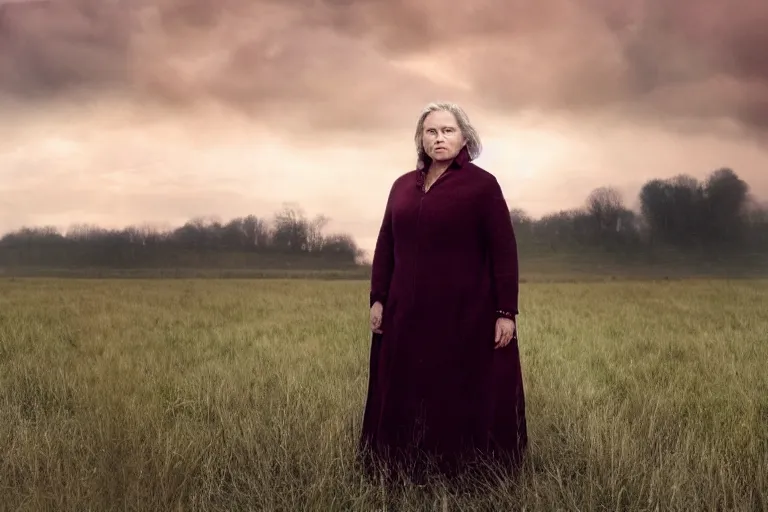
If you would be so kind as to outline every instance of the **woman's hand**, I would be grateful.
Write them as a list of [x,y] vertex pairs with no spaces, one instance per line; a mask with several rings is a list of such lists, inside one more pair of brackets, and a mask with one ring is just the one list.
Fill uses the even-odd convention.
[[496,320],[495,339],[495,349],[502,348],[508,345],[512,339],[515,331],[515,322],[509,318],[501,317]]
[[382,334],[381,326],[382,322],[383,312],[383,305],[377,301],[372,305],[370,312],[370,327],[373,333]]

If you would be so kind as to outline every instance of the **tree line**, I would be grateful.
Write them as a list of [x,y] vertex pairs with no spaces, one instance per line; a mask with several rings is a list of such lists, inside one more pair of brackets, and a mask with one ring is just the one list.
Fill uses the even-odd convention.
[[589,248],[622,253],[633,253],[667,249],[723,256],[751,251],[763,251],[768,249],[768,204],[757,201],[750,192],[750,186],[731,169],[723,168],[713,172],[702,181],[688,175],[680,175],[667,179],[653,179],[643,185],[637,197],[639,208],[631,209],[616,188],[607,186],[595,189],[589,194],[581,208],[559,211],[534,220],[522,210],[512,210],[511,214],[523,249],[533,246],[544,247],[554,251],[578,248]]
[[[129,227],[122,229],[107,229],[96,226],[76,225],[63,234],[53,227],[26,227],[7,234],[0,239],[0,267],[58,267],[159,268],[166,267],[275,268],[290,266],[319,267],[344,267],[358,265],[365,256],[351,235],[343,233],[324,234],[328,219],[322,215],[308,220],[299,209],[286,206],[270,219],[250,215],[225,222],[200,218],[193,219],[174,229],[164,230],[148,227]],[[600,187],[589,194],[581,208],[559,211],[534,219],[518,208],[509,211],[517,232],[521,254],[589,250],[629,255],[668,248],[702,254],[725,255],[768,250],[768,207],[753,198],[747,183],[732,170],[727,168],[714,171],[703,182],[686,175],[648,181],[639,191],[637,209],[629,208],[620,193],[614,187]]]
[[232,219],[225,223],[213,219],[195,218],[174,229],[164,230],[146,226],[133,226],[122,229],[106,229],[98,226],[76,225],[62,233],[52,227],[27,227],[7,234],[0,239],[0,266],[13,267],[102,267],[119,268],[208,267],[250,268],[304,266],[315,267],[342,267],[356,264],[363,255],[352,236],[342,233],[322,233],[329,220],[321,215],[309,220],[298,208],[286,206],[270,219],[250,215]]

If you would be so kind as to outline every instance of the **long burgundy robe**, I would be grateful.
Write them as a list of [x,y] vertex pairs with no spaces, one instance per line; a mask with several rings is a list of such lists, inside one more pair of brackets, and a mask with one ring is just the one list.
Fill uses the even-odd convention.
[[495,326],[498,316],[516,317],[518,313],[518,258],[516,241],[509,211],[496,177],[471,163],[466,147],[427,192],[423,191],[425,171],[413,171],[399,177],[391,187],[373,258],[370,303],[383,302],[382,334],[372,335],[368,394],[363,420],[361,447],[367,461],[385,462],[392,469],[404,464],[417,468],[424,455],[442,471],[453,474],[472,460],[469,452],[518,465],[527,442],[524,396],[517,333],[507,347],[494,349]]

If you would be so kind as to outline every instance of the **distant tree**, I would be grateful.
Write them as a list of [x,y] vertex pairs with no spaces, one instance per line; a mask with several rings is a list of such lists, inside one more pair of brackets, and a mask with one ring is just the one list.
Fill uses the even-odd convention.
[[605,247],[615,248],[619,246],[624,246],[637,241],[638,237],[636,215],[625,206],[621,193],[613,187],[601,187],[592,191],[589,195],[586,202],[586,211],[591,220],[593,243]]
[[622,212],[626,209],[620,193],[617,189],[610,187],[601,187],[592,191],[587,198],[586,205],[587,213],[591,215],[599,232],[610,231],[615,231],[619,229],[618,225]]
[[651,243],[664,238],[666,234],[669,222],[668,201],[668,192],[666,184],[661,179],[654,179],[643,185],[639,195],[640,199],[641,213],[647,226],[650,236]]
[[677,245],[690,246],[692,242],[700,237],[700,216],[702,200],[702,191],[696,179],[686,175],[680,175],[668,180],[651,180],[642,187],[640,194],[641,212],[651,233],[651,241]]
[[519,208],[514,208],[510,210],[510,216],[515,232],[518,244],[524,246],[535,243],[534,236],[535,220],[523,210]]
[[757,249],[768,250],[768,201],[761,202],[753,197],[748,197],[745,206],[745,218],[748,244]]
[[265,220],[257,218],[253,215],[249,215],[242,219],[242,227],[248,246],[261,248],[266,247],[270,244],[270,230]]
[[106,235],[107,231],[99,226],[82,223],[74,224],[69,227],[66,234],[67,238],[74,241],[80,241],[85,242],[98,240]]
[[279,250],[296,253],[309,251],[310,227],[302,212],[296,208],[284,205],[283,209],[274,215],[274,229],[272,239],[274,247]]
[[332,256],[333,258],[347,261],[351,260],[359,262],[364,255],[363,251],[359,249],[352,236],[345,234],[331,234],[325,238],[320,252],[324,255]]
[[563,210],[546,215],[536,222],[534,228],[537,240],[544,243],[554,250],[560,250],[566,247],[590,245],[590,227],[591,219],[584,209],[572,209],[570,210]]
[[746,212],[749,189],[747,184],[737,176],[735,172],[727,168],[723,168],[712,173],[706,181],[703,187],[703,206],[701,214],[701,218],[706,227],[704,233],[706,240],[709,244],[727,243],[742,243],[746,235],[747,223]]
[[522,209],[518,208],[514,208],[510,210],[510,217],[513,223],[516,227],[519,226],[529,225],[533,223],[533,219]]
[[201,250],[217,246],[220,240],[221,230],[221,225],[219,221],[214,219],[202,217],[195,217],[187,222],[182,226],[173,231],[172,238],[183,247]]
[[307,251],[313,253],[318,253],[322,251],[326,240],[322,233],[329,221],[329,218],[323,215],[318,215],[310,222],[308,222],[307,235]]
[[643,186],[640,193],[641,211],[652,241],[684,248],[706,248],[710,251],[715,250],[736,249],[749,241],[746,210],[749,187],[732,169],[724,168],[715,171],[702,183],[687,175],[679,175],[667,180],[651,180]]

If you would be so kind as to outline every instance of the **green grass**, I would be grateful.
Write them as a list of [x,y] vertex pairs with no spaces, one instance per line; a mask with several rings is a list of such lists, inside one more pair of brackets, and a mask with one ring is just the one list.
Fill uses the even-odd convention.
[[768,346],[767,281],[706,280],[569,283],[533,282],[522,284],[520,330],[531,450],[519,482],[496,482],[467,495],[448,488],[402,488],[389,495],[362,480],[354,458],[367,380],[367,283],[356,281],[263,280],[106,280],[0,279],[0,510],[385,510],[559,510],[768,510]]

